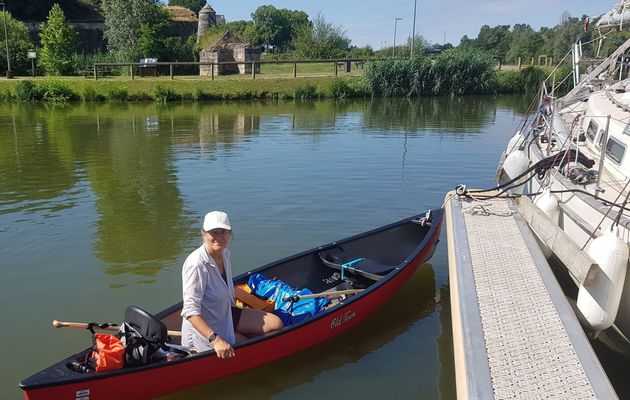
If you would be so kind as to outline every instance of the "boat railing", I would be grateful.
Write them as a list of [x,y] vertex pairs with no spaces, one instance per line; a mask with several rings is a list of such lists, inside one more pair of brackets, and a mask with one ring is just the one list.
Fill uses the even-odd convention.
[[616,99],[611,93],[615,90],[610,89],[606,91],[606,95],[610,101],[618,107],[623,109],[625,111],[629,111],[630,113],[630,107],[627,105]]

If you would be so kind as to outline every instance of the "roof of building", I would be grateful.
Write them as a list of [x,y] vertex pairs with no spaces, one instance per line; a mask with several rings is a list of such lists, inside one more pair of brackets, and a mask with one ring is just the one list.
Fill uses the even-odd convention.
[[184,7],[178,6],[164,6],[165,9],[169,11],[170,15],[170,20],[178,22],[197,22],[197,16],[194,11]]
[[215,13],[215,11],[207,2],[202,9],[201,8],[200,13]]
[[200,47],[204,50],[212,50],[219,47],[230,47],[236,45],[240,45],[245,47],[249,47],[249,43],[234,35],[228,30],[222,33],[206,32],[202,38],[200,42]]

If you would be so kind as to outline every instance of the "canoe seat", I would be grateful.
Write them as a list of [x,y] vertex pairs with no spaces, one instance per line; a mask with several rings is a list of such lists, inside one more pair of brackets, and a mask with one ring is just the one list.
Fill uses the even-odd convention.
[[382,278],[382,276],[392,271],[395,267],[391,265],[384,264],[378,261],[371,259],[353,256],[349,255],[340,245],[336,247],[320,252],[319,256],[322,262],[327,266],[344,272],[348,272],[358,274],[373,280],[378,280]]
[[151,343],[158,345],[158,347],[165,343],[167,338],[167,327],[160,319],[140,308],[135,306],[130,306],[126,308],[124,321],[129,324],[141,334],[143,338]]

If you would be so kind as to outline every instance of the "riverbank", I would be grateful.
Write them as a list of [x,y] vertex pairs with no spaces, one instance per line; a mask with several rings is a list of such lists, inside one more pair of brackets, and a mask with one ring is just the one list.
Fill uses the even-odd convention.
[[348,77],[318,77],[249,79],[215,79],[192,77],[179,77],[173,80],[167,77],[130,79],[129,77],[118,77],[95,80],[81,77],[37,78],[19,78],[12,80],[0,80],[0,98],[4,101],[34,101],[57,102],[82,101],[88,102],[97,101],[154,101],[159,102],[184,101],[252,99],[291,99],[365,97],[371,95],[361,76]]
[[[408,97],[410,88],[400,76],[392,74],[380,78],[352,75],[338,77],[330,76],[288,78],[284,77],[266,77],[262,79],[253,79],[236,76],[230,77],[223,77],[213,80],[196,76],[147,78],[113,77],[101,78],[97,80],[83,77],[39,77],[31,78],[21,77],[11,80],[0,80],[0,101],[9,102],[126,102],[152,102],[163,103],[180,101],[235,100],[268,99],[281,100],[327,98],[332,99],[376,97]],[[527,68],[519,71],[497,71],[491,80],[494,84],[468,90],[457,89],[457,83],[449,90],[461,94],[473,94],[490,93],[503,94],[526,93],[538,87],[545,74],[543,70],[535,68]],[[424,82],[425,91],[418,91],[414,95],[429,96],[434,85]],[[393,85],[389,84],[384,92],[378,90],[384,81],[396,82],[400,88],[392,90]]]

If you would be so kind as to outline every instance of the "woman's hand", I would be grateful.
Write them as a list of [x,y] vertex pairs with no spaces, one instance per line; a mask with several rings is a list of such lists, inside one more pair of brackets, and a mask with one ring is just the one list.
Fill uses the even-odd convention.
[[234,349],[232,347],[229,343],[225,341],[219,336],[218,336],[212,341],[212,345],[216,353],[218,358],[224,359],[234,357],[235,355]]

